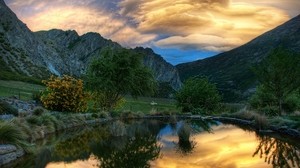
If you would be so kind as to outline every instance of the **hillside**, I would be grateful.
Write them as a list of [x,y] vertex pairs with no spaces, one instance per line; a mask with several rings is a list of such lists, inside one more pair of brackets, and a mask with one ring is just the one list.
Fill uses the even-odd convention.
[[[87,33],[81,36],[78,35],[76,31],[72,30],[66,31],[55,29],[47,31],[32,32],[23,22],[19,20],[15,14],[6,6],[3,0],[0,0],[0,53],[1,57],[0,62],[0,79],[14,79],[16,80],[29,77],[42,79],[47,77],[51,74],[61,75],[64,74],[68,74],[78,76],[82,75],[85,71],[92,59],[99,56],[99,54],[103,48],[108,47],[120,48],[122,46],[115,42],[104,38],[98,33]],[[139,52],[143,53],[143,63],[153,71],[156,79],[161,83],[169,83],[173,89],[178,89],[181,84],[178,73],[175,67],[168,63],[160,56],[143,48],[139,48]]]
[[196,76],[207,76],[212,82],[217,84],[218,89],[223,93],[223,96],[226,101],[236,101],[245,99],[253,92],[255,87],[257,84],[255,77],[251,70],[251,67],[259,62],[264,58],[275,48],[280,46],[294,52],[300,52],[300,15],[296,17],[272,30],[265,33],[259,36],[246,44],[234,49],[209,58],[188,63],[180,64],[176,66],[183,82],[185,80],[189,77]]

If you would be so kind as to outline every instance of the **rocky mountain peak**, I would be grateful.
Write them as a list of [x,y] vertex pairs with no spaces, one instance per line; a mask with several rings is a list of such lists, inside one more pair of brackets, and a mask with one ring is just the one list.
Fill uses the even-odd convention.
[[[0,63],[2,67],[6,67],[5,72],[13,73],[28,76],[32,76],[40,78],[45,78],[51,74],[61,75],[64,74],[68,74],[76,76],[81,76],[86,70],[91,60],[96,57],[99,57],[102,49],[108,47],[121,48],[122,46],[115,42],[104,38],[98,33],[92,32],[79,36],[77,32],[73,30],[67,30],[67,31],[56,29],[45,31],[31,32],[25,24],[19,20],[15,14],[6,6],[3,0],[0,0],[0,50],[1,58]],[[158,82],[167,82],[175,89],[179,88],[181,84],[178,73],[175,67],[168,63],[160,56],[156,54],[150,49],[145,49],[141,48],[137,50],[144,55],[144,64],[150,68],[153,71]],[[0,71],[4,71],[3,69],[0,68]]]

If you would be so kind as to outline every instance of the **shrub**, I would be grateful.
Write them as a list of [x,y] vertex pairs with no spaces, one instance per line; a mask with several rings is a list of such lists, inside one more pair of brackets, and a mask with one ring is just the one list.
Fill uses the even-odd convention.
[[49,80],[43,82],[47,87],[43,94],[41,98],[41,100],[43,104],[47,109],[66,112],[64,111],[75,112],[82,112],[86,110],[87,108],[87,102],[88,94],[83,91],[83,81],[81,80],[76,79],[72,77],[64,75],[63,77],[57,77],[51,76]]
[[37,104],[41,104],[41,100],[42,92],[36,92],[32,94],[32,98],[35,102],[36,101]]
[[37,107],[33,110],[33,114],[37,116],[41,116],[44,112],[45,114],[45,110],[41,107]]
[[0,100],[0,114],[11,114],[15,116],[19,115],[18,114],[18,110],[12,106],[8,103],[2,100]]
[[99,115],[100,118],[108,118],[109,117],[108,113],[104,112],[100,112]]
[[209,82],[206,78],[191,78],[186,81],[183,86],[178,92],[176,95],[177,105],[182,108],[183,113],[184,112],[190,112],[194,110],[194,109],[198,109],[200,108],[206,111],[211,112],[216,109],[219,105],[221,98],[217,90],[215,85],[210,83]]
[[91,117],[96,118],[98,118],[98,114],[94,113],[91,115]]
[[22,131],[11,123],[9,122],[0,122],[0,144],[6,144],[6,143],[10,144],[15,145],[22,148],[26,150],[27,149],[27,145],[25,140],[25,136]]
[[122,112],[114,110],[110,112],[110,116],[113,118],[120,117],[121,113]]
[[[279,112],[278,103],[275,96],[267,89],[262,85],[260,85],[259,87],[258,85],[256,92],[249,100],[249,102],[252,108],[256,109],[261,112],[265,114],[270,116],[274,116],[279,115]],[[300,98],[298,94],[294,93],[292,94],[291,94],[285,98],[282,104],[282,109],[286,112],[293,112],[299,109],[300,109]]]
[[282,104],[284,110],[287,112],[292,113],[290,112],[295,112],[295,111],[300,109],[300,96],[296,94],[293,94],[289,96],[284,100],[283,106]]

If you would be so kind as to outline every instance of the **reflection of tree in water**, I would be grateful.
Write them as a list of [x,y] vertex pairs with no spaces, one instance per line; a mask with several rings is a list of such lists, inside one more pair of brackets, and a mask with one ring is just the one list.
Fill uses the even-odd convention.
[[182,154],[185,155],[192,153],[194,149],[196,146],[196,142],[190,139],[192,133],[208,132],[210,133],[212,132],[211,125],[217,124],[211,121],[201,120],[193,120],[189,121],[184,121],[180,128],[179,128],[177,132],[178,138],[177,151]]
[[281,140],[266,136],[260,136],[259,139],[260,141],[258,146],[254,154],[252,155],[254,156],[259,154],[262,159],[263,156],[268,164],[272,163],[273,167],[288,167],[286,168],[294,167],[299,168],[300,166],[300,148],[296,146],[294,146],[288,143]]
[[192,130],[189,124],[187,124],[184,122],[177,132],[179,141],[178,139],[177,150],[178,152],[184,155],[186,155],[192,152],[196,145],[196,142],[190,140],[191,132]]
[[156,136],[150,135],[146,136],[142,136],[139,134],[137,134],[133,137],[111,137],[109,140],[98,143],[93,146],[93,153],[97,158],[100,162],[99,167],[104,168],[120,168],[118,167],[127,168],[139,168],[150,167],[149,161],[155,160],[159,157],[160,151],[160,146],[156,142]]

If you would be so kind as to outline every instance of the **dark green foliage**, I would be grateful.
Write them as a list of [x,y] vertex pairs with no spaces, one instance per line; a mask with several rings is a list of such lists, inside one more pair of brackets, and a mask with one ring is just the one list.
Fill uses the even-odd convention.
[[33,100],[38,104],[42,104],[41,100],[42,94],[42,92],[35,92],[32,94],[32,98],[31,96],[32,100]]
[[86,83],[88,87],[94,94],[96,101],[97,105],[106,110],[111,109],[117,106],[119,102],[125,94],[129,94],[135,97],[142,95],[150,95],[154,93],[156,82],[151,71],[142,65],[141,59],[141,55],[136,53],[131,50],[125,49],[118,49],[106,48],[101,53],[101,57],[93,61],[90,65],[87,75],[86,79]]
[[196,111],[196,109],[199,109],[210,112],[216,109],[218,106],[220,102],[221,98],[217,90],[215,85],[210,83],[209,82],[206,78],[189,78],[184,84],[182,88],[180,89],[176,95],[176,98],[178,106],[181,107],[183,112],[187,112]]
[[[277,48],[279,49],[274,50],[270,55],[257,66],[254,69],[255,72],[258,79],[262,85],[264,89],[262,91],[264,95],[261,95],[260,98],[262,99],[266,98],[263,96],[268,96],[269,98],[275,99],[276,105],[278,108],[279,116],[283,110],[283,104],[287,97],[300,88],[300,58],[299,54],[295,54],[287,51],[281,48]],[[266,100],[261,100],[264,101]]]
[[300,110],[300,95],[295,93],[290,95],[284,100],[284,101],[282,105],[283,110],[286,112],[293,112],[297,110]]
[[19,128],[15,127],[12,123],[8,122],[0,122],[0,144],[10,144],[15,145],[22,148],[26,150],[28,146],[26,143],[25,138],[25,136]]
[[[274,116],[279,115],[278,106],[276,97],[272,94],[272,92],[267,89],[262,85],[258,86],[256,92],[249,100],[249,102],[252,108],[256,109],[261,112],[265,114],[270,116]],[[289,113],[300,109],[300,96],[296,93],[292,93],[286,97],[282,103],[282,110]]]
[[3,114],[11,114],[15,116],[19,115],[18,114],[18,110],[17,109],[13,107],[9,104],[6,102],[2,100],[0,100],[0,115]]
[[33,114],[37,116],[40,116],[45,113],[45,110],[41,107],[37,107],[33,110]]

